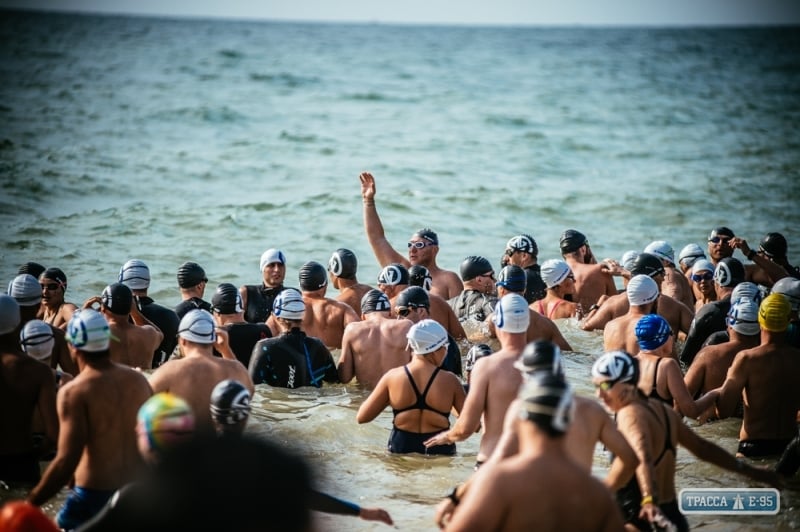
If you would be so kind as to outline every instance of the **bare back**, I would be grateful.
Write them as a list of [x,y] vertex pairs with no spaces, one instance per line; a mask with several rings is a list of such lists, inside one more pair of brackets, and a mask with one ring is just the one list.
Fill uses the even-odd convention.
[[[424,393],[425,388],[430,385],[425,401],[429,407],[440,412],[450,412],[453,408],[460,412],[464,399],[463,387],[456,376],[448,371],[440,370],[434,374],[437,368],[433,364],[423,363],[413,359],[407,366],[393,369],[387,375],[389,402],[393,409],[403,409],[417,402],[417,397],[404,368],[408,368],[418,392]],[[397,414],[394,419],[394,425],[400,429],[417,433],[429,433],[449,428],[449,420],[430,409],[412,409]]]
[[364,295],[374,287],[359,283],[357,283],[350,286],[340,288],[340,293],[335,299],[338,301],[346,304],[352,308],[356,314],[360,316],[361,312],[361,301]]
[[685,275],[673,267],[665,267],[664,279],[661,285],[660,290],[662,294],[669,296],[678,301],[684,304],[691,309],[695,308],[694,301],[694,297],[692,287]]
[[575,292],[574,296],[575,302],[579,304],[584,311],[596,303],[604,295],[611,296],[617,294],[617,290],[612,277],[602,270],[602,265],[598,264],[588,264],[582,263],[570,258],[565,259],[575,277]]
[[746,341],[733,340],[720,344],[706,346],[700,350],[686,372],[685,381],[690,394],[695,397],[717,388],[723,385],[728,371],[735,357],[740,351],[758,346],[759,335],[743,337]]
[[434,264],[430,265],[425,265],[428,269],[431,275],[432,281],[431,294],[437,295],[446,301],[455,297],[463,291],[463,284],[460,278],[455,272],[442,269]]
[[616,350],[623,350],[632,355],[636,355],[640,350],[635,331],[636,324],[643,315],[629,313],[616,318],[607,323],[603,332],[603,348],[605,352]]
[[406,334],[413,324],[410,320],[396,320],[383,316],[379,313],[373,312],[364,321],[351,323],[345,328],[338,368],[339,377],[342,382],[349,382],[354,376],[361,385],[369,389],[374,388],[380,378],[391,369],[404,365],[411,360],[411,355],[407,349],[407,341]]
[[459,340],[466,338],[466,334],[453,309],[445,299],[431,292],[429,295],[430,305],[430,318],[441,324],[454,339]]
[[302,327],[305,333],[309,336],[318,338],[329,348],[338,349],[342,347],[342,338],[347,324],[359,321],[359,315],[347,304],[328,298],[308,297],[305,293],[303,297],[306,307],[306,311],[303,318]]
[[150,325],[139,326],[126,322],[109,320],[109,324],[112,335],[110,346],[111,360],[134,368],[151,369],[153,353],[159,345],[163,337],[158,329]]

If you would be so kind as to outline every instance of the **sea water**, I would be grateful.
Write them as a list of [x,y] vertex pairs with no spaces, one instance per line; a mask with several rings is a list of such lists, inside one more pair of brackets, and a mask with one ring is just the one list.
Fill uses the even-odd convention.
[[[65,270],[69,280],[67,299],[79,304],[115,280],[120,266],[131,257],[145,260],[152,272],[151,296],[164,305],[178,304],[177,267],[187,259],[201,263],[210,278],[206,300],[218,283],[259,283],[259,256],[267,247],[280,247],[288,257],[287,284],[297,286],[297,269],[311,259],[325,264],[335,248],[350,247],[359,257],[359,280],[374,285],[379,269],[363,231],[358,173],[369,169],[377,178],[377,205],[389,240],[403,255],[406,239],[419,227],[432,227],[440,236],[439,265],[456,271],[463,257],[479,253],[498,265],[506,240],[522,231],[536,237],[540,261],[558,257],[558,236],[569,227],[585,232],[597,257],[616,257],[661,238],[677,250],[692,241],[703,245],[711,228],[726,224],[754,247],[765,233],[778,230],[789,239],[789,260],[800,261],[800,209],[800,31],[796,28],[714,28],[468,27],[319,24],[43,14],[0,11],[0,277],[6,284],[29,259]],[[385,507],[404,530],[433,529],[433,507],[452,485],[467,478],[474,464],[478,435],[460,444],[457,458],[388,455],[384,450],[392,420],[388,410],[373,423],[357,426],[354,413],[367,394],[355,384],[296,390],[258,389],[250,430],[273,437],[308,457],[318,469],[320,488],[364,505]],[[784,491],[780,515],[750,518],[691,516],[694,529],[791,529],[799,526],[796,492]],[[568,376],[580,393],[590,395],[589,368],[603,347],[600,334],[582,332],[572,319],[558,325],[579,352],[566,354]],[[678,456],[677,487],[748,487],[749,481],[703,463],[681,450]],[[739,424],[730,420],[698,427],[697,431],[733,453]],[[350,518],[319,516],[323,529],[383,529]],[[595,474],[604,475],[608,460],[598,447]],[[51,514],[63,498],[61,494],[46,507]]]

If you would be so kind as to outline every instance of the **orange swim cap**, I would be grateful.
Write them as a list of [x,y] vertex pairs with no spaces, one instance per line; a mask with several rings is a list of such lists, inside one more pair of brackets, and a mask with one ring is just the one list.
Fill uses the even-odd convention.
[[0,531],[29,532],[59,532],[59,529],[53,521],[38,507],[26,501],[20,500],[8,502],[0,508]]

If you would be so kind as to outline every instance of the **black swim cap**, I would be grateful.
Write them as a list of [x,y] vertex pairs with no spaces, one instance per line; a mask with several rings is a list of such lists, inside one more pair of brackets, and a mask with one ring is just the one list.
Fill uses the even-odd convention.
[[558,375],[563,375],[563,368],[560,348],[555,344],[549,341],[540,340],[528,344],[523,351],[518,361],[514,364],[517,369],[526,374],[533,374],[537,372],[543,371]]
[[378,312],[389,311],[391,307],[388,297],[382,292],[376,289],[371,289],[361,298],[361,312],[365,315],[372,312]]
[[38,280],[39,276],[47,269],[42,265],[35,262],[27,262],[20,266],[18,270],[18,274],[28,274],[34,277]]
[[432,230],[428,228],[423,228],[415,232],[413,236],[417,236],[427,241],[433,245],[438,245],[438,237],[436,233]]
[[521,267],[514,265],[505,265],[500,272],[496,284],[497,286],[501,286],[512,292],[521,293],[525,290],[527,282],[527,276],[525,272]]
[[734,287],[745,280],[745,271],[744,267],[740,261],[732,257],[725,257],[718,262],[714,272],[714,281],[722,287]]
[[409,285],[409,272],[404,265],[397,263],[392,263],[383,268],[378,277],[377,283],[380,284],[395,286],[396,285]]
[[427,291],[430,291],[432,287],[432,278],[429,271],[425,266],[419,265],[414,265],[408,270],[409,276],[409,280],[408,284],[412,286],[417,286],[421,287]]
[[208,282],[204,269],[199,264],[189,261],[184,263],[178,268],[177,277],[179,287],[184,289],[193,287],[198,285],[202,282]]
[[249,392],[245,386],[239,381],[231,379],[227,379],[218,383],[212,391],[210,402],[210,409],[212,417],[217,423],[224,425],[234,425],[247,419],[251,410],[250,401],[251,397]]
[[54,267],[48,268],[39,276],[46,279],[54,280],[60,284],[65,292],[67,287],[67,278],[65,274],[61,269]]
[[651,277],[661,274],[665,274],[665,271],[663,263],[661,259],[654,255],[649,253],[640,253],[634,260],[631,266],[630,272],[632,277],[638,275],[645,275]]
[[328,262],[328,271],[332,273],[334,276],[352,280],[356,278],[357,266],[357,259],[354,253],[350,250],[343,248],[339,248],[333,253]]
[[775,232],[770,232],[761,241],[759,247],[760,251],[761,251],[771,258],[783,258],[787,256],[788,246],[786,239],[782,234]]
[[735,237],[733,231],[727,227],[723,226],[715,227],[711,232],[709,236],[709,240],[718,236],[724,236],[730,238]]
[[534,256],[538,255],[538,247],[536,241],[532,236],[525,234],[521,234],[511,238],[506,245],[507,250],[526,252]]
[[418,308],[430,308],[430,300],[428,294],[423,288],[415,286],[409,286],[400,293],[396,299],[395,306],[397,309]]
[[234,314],[243,311],[241,297],[237,288],[232,283],[221,283],[216,289],[211,301],[213,311],[222,314]]
[[101,302],[104,309],[108,309],[111,313],[119,315],[129,315],[133,300],[133,294],[129,287],[121,283],[113,283],[104,289],[101,296]]
[[587,237],[577,230],[569,229],[562,233],[560,240],[560,249],[562,254],[574,252],[587,243]]
[[299,269],[299,282],[301,290],[306,291],[315,291],[328,285],[328,279],[326,270],[320,263],[313,261],[308,261]]
[[460,274],[463,281],[468,281],[485,274],[492,272],[493,268],[490,262],[486,258],[479,256],[467,256],[462,262],[460,266]]
[[491,348],[486,344],[481,343],[475,345],[471,347],[467,354],[466,358],[465,371],[472,371],[476,363],[479,359],[492,354]]

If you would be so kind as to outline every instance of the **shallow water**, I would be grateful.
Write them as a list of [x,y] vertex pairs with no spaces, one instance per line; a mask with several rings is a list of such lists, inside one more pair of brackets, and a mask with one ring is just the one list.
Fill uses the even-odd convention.
[[[79,302],[102,291],[129,257],[145,259],[152,273],[151,296],[164,305],[179,302],[175,273],[182,261],[195,260],[206,268],[212,290],[220,282],[258,283],[258,257],[267,247],[280,247],[288,254],[288,284],[295,284],[297,270],[307,259],[325,263],[334,249],[349,246],[360,259],[359,279],[372,284],[379,271],[363,232],[358,173],[369,169],[377,176],[378,206],[389,240],[400,249],[412,231],[428,225],[440,233],[440,265],[455,270],[466,255],[481,254],[498,263],[506,240],[520,231],[535,235],[542,260],[557,257],[559,233],[572,226],[586,232],[597,256],[617,258],[656,239],[668,239],[677,251],[689,242],[702,243],[711,228],[724,223],[754,244],[768,231],[782,231],[789,241],[790,259],[797,262],[800,185],[800,33],[796,28],[691,29],[581,28],[491,28],[275,23],[2,13],[0,22],[0,278],[7,283],[28,259],[63,268],[69,279],[68,299]],[[365,392],[350,385],[288,392],[259,386],[251,429],[276,438],[304,453],[319,467],[321,488],[363,504],[386,507],[402,529],[432,529],[432,504],[472,471],[478,437],[460,444],[457,458],[396,457],[384,452],[391,422],[388,410],[370,425],[358,426],[353,419]],[[799,528],[796,491],[784,491],[780,515],[747,519],[690,517],[693,527],[712,530]],[[567,354],[567,373],[580,393],[591,394],[588,368],[602,349],[600,337],[566,321],[559,326],[579,353]],[[743,486],[748,483],[679,452],[678,487]],[[726,421],[697,429],[730,451],[735,450],[736,422]],[[384,528],[347,518],[319,517],[323,528],[367,530]],[[604,474],[605,456],[598,449],[596,474]]]

